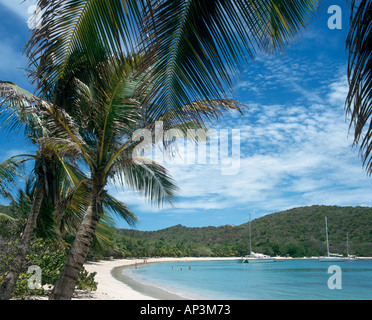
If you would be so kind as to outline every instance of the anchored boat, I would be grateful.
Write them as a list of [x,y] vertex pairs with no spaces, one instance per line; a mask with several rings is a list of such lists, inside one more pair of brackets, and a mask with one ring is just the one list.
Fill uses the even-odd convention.
[[259,253],[256,253],[252,251],[251,231],[251,219],[249,219],[249,228],[250,248],[250,255],[247,255],[241,258],[240,257],[240,262],[243,263],[268,263],[275,262],[275,259],[270,257],[270,256]]
[[342,256],[344,255],[330,253],[329,248],[328,232],[327,223],[327,217],[325,217],[325,222],[326,236],[327,252],[327,256],[321,257],[319,259],[320,262],[341,262],[346,261],[346,258]]

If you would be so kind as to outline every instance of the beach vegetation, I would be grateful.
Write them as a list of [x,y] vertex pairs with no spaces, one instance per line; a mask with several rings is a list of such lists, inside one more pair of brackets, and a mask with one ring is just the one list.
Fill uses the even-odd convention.
[[[372,256],[372,208],[366,207],[310,206],[312,207],[302,207],[270,214],[254,219],[251,223],[253,251],[267,254],[273,256],[306,257],[324,255],[326,251],[324,227],[324,217],[326,214],[328,220],[331,251],[346,255],[346,233],[349,233],[349,253],[361,256]],[[242,225],[230,226],[192,228],[179,225],[152,232],[127,229],[117,230],[115,245],[117,249],[116,256],[129,257],[136,257],[138,253],[142,256],[152,256],[144,253],[152,253],[151,249],[162,243],[163,249],[163,254],[158,256],[173,256],[177,249],[181,254],[176,256],[199,256],[200,248],[206,248],[210,251],[205,256],[220,257],[243,256],[249,253],[249,226],[248,222]]]
[[[47,294],[56,282],[61,271],[68,253],[70,249],[71,245],[63,241],[56,241],[51,239],[33,238],[30,243],[28,252],[11,296],[12,298],[23,299],[33,296],[43,296],[47,297]],[[0,282],[4,280],[5,276],[10,269],[17,252],[17,247],[19,244],[19,240],[9,241],[0,240],[0,244],[0,274]],[[77,289],[93,291],[97,289],[97,283],[94,279],[95,273],[89,273],[83,268],[79,275],[77,283]],[[32,275],[27,269],[31,266],[38,266],[41,270],[41,279],[40,288],[30,288],[29,284],[29,280]]]

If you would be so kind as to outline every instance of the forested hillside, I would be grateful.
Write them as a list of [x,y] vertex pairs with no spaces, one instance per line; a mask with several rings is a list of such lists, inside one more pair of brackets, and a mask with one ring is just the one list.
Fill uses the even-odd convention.
[[[323,243],[320,253],[324,254],[326,249],[325,242],[324,217],[327,216],[330,247],[331,252],[346,253],[346,233],[349,233],[349,249],[350,253],[362,256],[372,256],[372,208],[365,207],[310,206],[298,208],[266,215],[251,222],[253,251],[274,255],[289,255],[294,257],[303,256],[318,256],[322,239]],[[238,226],[230,226],[191,228],[179,225],[161,230],[149,232],[125,229],[117,230],[116,248],[125,256],[239,256],[247,254],[249,250],[249,222]]]

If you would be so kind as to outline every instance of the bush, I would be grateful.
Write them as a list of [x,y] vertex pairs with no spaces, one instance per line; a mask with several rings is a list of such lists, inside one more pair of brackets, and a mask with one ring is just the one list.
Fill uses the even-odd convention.
[[[42,285],[49,284],[54,286],[63,267],[70,249],[70,245],[64,242],[57,242],[38,238],[31,241],[29,251],[26,257],[24,268],[17,281],[13,295],[14,297],[21,298],[31,295],[46,295],[45,291],[42,289],[30,289],[28,282],[32,274],[27,272],[30,266],[38,266],[41,270],[41,277]],[[77,288],[87,290],[97,290],[97,282],[94,281],[94,277],[96,273],[89,273],[83,268],[79,276],[77,283]],[[6,261],[6,270],[2,267],[0,270],[0,283],[1,283],[5,275],[9,270],[15,254],[16,242],[11,243],[7,243],[7,247],[13,246],[13,250],[8,248],[7,252],[0,255],[1,261]]]

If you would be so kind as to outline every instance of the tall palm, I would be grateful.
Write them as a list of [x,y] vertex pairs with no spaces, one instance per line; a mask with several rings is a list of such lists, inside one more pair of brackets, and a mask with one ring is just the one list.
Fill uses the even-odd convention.
[[[56,200],[55,192],[58,192],[56,186],[56,177],[55,162],[49,149],[40,146],[35,155],[30,155],[36,161],[33,170],[37,178],[35,184],[32,202],[26,225],[22,233],[22,238],[11,268],[0,287],[0,299],[9,299],[22,268],[28,249],[32,234],[36,226],[37,220],[43,201],[46,196]],[[11,131],[18,126],[25,125],[25,133],[34,143],[38,138],[47,134],[47,130],[43,125],[42,119],[34,112],[25,112],[25,110],[34,110],[40,101],[30,93],[8,82],[0,81],[1,114],[3,118],[3,125]]]
[[[171,114],[163,114],[161,118],[156,118],[148,112],[156,106],[144,103],[146,97],[137,96],[137,88],[144,81],[143,77],[139,77],[132,67],[133,61],[136,57],[127,58],[127,65],[122,64],[120,71],[110,57],[91,70],[91,77],[86,77],[87,84],[75,77],[74,82],[75,92],[71,92],[70,111],[74,116],[70,118],[65,109],[56,108],[51,106],[46,109],[50,116],[49,123],[55,125],[51,138],[46,138],[42,142],[54,149],[58,153],[67,150],[80,155],[90,173],[89,182],[91,189],[88,207],[76,236],[69,256],[51,295],[51,299],[70,299],[75,287],[75,282],[85,260],[93,239],[97,225],[103,213],[104,200],[107,193],[105,189],[109,182],[120,183],[123,187],[137,190],[152,202],[159,204],[166,202],[171,202],[177,190],[173,180],[164,167],[152,161],[142,162],[136,162],[133,154],[134,148],[141,142],[134,138],[134,133],[139,129],[153,129],[155,121],[163,121],[165,130],[171,128],[177,128],[185,132],[187,127],[200,125],[194,111],[195,107],[206,117],[218,116],[223,110],[230,109],[241,111],[237,102],[231,100],[197,101],[192,106],[184,106],[177,111],[187,115],[188,120],[179,121]],[[115,63],[121,63],[126,58],[120,57]]]
[[350,127],[354,126],[354,141],[356,145],[360,143],[360,150],[362,157],[363,163],[369,175],[372,175],[372,119],[371,115],[372,109],[372,34],[371,30],[372,26],[372,0],[358,1],[353,0],[351,4],[351,24],[349,34],[347,39],[348,63],[348,70],[349,90],[346,102],[346,109],[348,114],[351,115]]
[[[68,151],[56,153],[46,142],[51,134],[46,121],[51,112],[44,112],[50,104],[47,100],[41,99],[11,83],[2,81],[0,85],[0,97],[4,99],[1,103],[2,108],[1,113],[4,119],[3,124],[9,129],[13,129],[23,124],[28,138],[39,145],[39,149],[35,155],[30,154],[15,156],[0,165],[0,181],[11,183],[15,177],[14,171],[21,162],[31,159],[35,161],[34,170],[34,183],[32,203],[18,251],[11,268],[0,288],[0,299],[9,299],[22,268],[32,234],[35,229],[40,212],[44,213],[41,221],[45,221],[45,217],[48,215],[49,220],[60,228],[60,232],[67,228],[68,232],[75,232],[77,223],[82,220],[83,213],[87,207],[85,199],[90,190],[88,180],[81,171],[77,168],[75,163],[67,160],[74,159]],[[137,219],[127,206],[110,195],[106,195],[104,202],[105,212],[115,214],[129,223],[129,225],[134,225]],[[97,242],[101,243],[105,240],[104,231],[105,226],[101,226],[102,233],[97,232]],[[5,190],[5,184],[0,183],[0,191],[9,196],[9,192]],[[21,157],[23,160],[14,160]]]
[[199,0],[100,0],[39,0],[38,5],[44,14],[41,28],[35,29],[26,47],[27,56],[40,61],[35,77],[41,90],[45,91],[45,82],[52,84],[61,79],[70,71],[68,62],[70,54],[78,49],[85,50],[92,67],[95,67],[100,60],[95,54],[95,47],[98,39],[102,42],[105,48],[115,56],[127,56],[136,52],[144,57],[136,67],[139,73],[148,75],[152,85],[152,92],[147,99],[159,105],[150,112],[159,115],[197,100],[225,98],[224,92],[233,84],[233,80],[243,64],[255,56],[257,51],[269,52],[283,49],[288,42],[292,41],[313,15],[319,4],[319,0],[215,0],[211,1]]
[[29,246],[32,234],[36,226],[36,223],[45,194],[45,186],[48,184],[46,175],[44,175],[44,167],[42,166],[49,162],[44,162],[42,156],[37,160],[41,161],[40,166],[36,166],[35,168],[37,172],[38,178],[32,202],[32,204],[25,228],[24,228],[21,241],[18,247],[17,253],[12,264],[11,270],[9,271],[0,287],[0,299],[4,300],[8,300],[10,296],[14,289],[15,284],[18,278],[22,268]]

